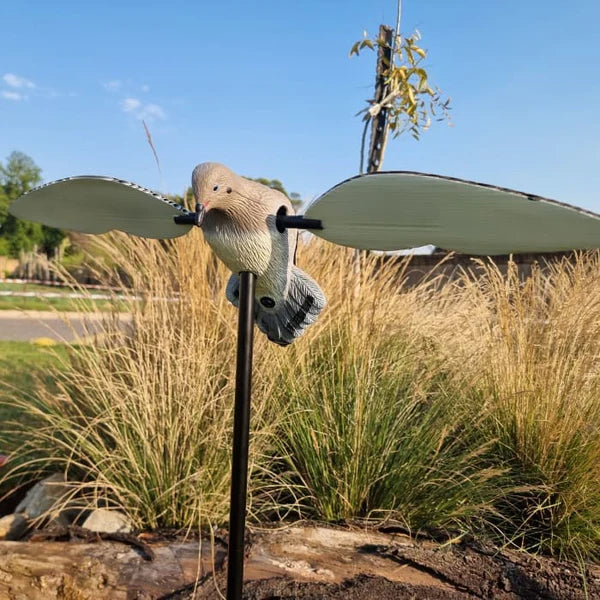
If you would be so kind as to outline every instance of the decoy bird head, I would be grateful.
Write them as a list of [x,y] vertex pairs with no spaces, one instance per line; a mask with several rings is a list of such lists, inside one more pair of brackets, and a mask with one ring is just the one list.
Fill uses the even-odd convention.
[[192,176],[192,186],[195,202],[201,204],[207,217],[202,225],[204,229],[224,220],[246,227],[266,226],[266,222],[269,215],[274,215],[284,205],[287,213],[293,212],[289,199],[285,195],[262,184],[239,176],[221,163],[201,163],[195,167]]
[[247,203],[247,199],[243,189],[243,179],[238,176],[222,164],[208,162],[197,165],[192,173],[192,187],[196,203],[203,204],[205,211],[218,210],[232,215],[244,208]]

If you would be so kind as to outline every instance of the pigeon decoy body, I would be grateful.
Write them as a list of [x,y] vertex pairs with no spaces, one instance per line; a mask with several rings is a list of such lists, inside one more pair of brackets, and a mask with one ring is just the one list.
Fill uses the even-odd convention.
[[316,319],[326,303],[325,296],[316,282],[294,264],[298,233],[296,229],[278,230],[275,216],[283,211],[290,216],[294,213],[291,203],[283,193],[237,175],[225,166],[217,163],[202,163],[193,170],[192,187],[196,202],[203,205],[204,213],[201,225],[207,243],[233,273],[226,287],[226,298],[237,307],[239,303],[239,271],[250,271],[257,275],[255,297],[255,318],[257,326],[272,341],[281,345],[288,345],[303,333]]

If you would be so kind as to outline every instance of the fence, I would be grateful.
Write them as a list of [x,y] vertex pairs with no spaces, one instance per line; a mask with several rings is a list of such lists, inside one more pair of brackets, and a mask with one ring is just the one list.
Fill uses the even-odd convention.
[[[434,274],[444,281],[450,281],[458,278],[462,272],[468,271],[475,276],[482,271],[477,261],[493,261],[504,274],[507,270],[509,262],[517,264],[520,277],[525,280],[531,273],[533,265],[538,265],[543,269],[548,265],[565,258],[573,261],[577,253],[573,251],[540,254],[501,255],[489,257],[445,253],[440,251],[430,255],[413,255],[409,260],[405,273],[408,286],[416,285],[425,278]],[[394,261],[398,263],[399,268],[405,264],[407,256],[382,256],[383,262]]]

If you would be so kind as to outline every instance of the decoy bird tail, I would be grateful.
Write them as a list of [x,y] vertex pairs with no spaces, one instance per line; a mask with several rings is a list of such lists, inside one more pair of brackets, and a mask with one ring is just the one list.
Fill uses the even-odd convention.
[[315,321],[326,304],[325,295],[317,283],[307,274],[296,266],[292,265],[287,299],[276,312],[268,312],[259,305],[256,318],[257,327],[273,342],[283,346],[288,345],[303,334],[306,329]]
[[[259,329],[266,334],[269,340],[282,346],[286,346],[302,335],[309,326],[314,323],[326,304],[325,295],[317,283],[308,274],[292,264],[287,299],[276,311],[270,310],[257,301],[255,305],[255,320]],[[227,285],[226,293],[228,300],[238,307],[239,281],[237,274],[233,274]]]

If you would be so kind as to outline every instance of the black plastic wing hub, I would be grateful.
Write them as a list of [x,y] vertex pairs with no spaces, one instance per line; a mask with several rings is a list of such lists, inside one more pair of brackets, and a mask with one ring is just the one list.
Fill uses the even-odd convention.
[[174,216],[174,222],[177,224],[187,224],[191,225],[200,226],[205,216],[206,210],[203,204],[197,203],[195,206],[195,212],[190,212],[185,214]]
[[276,221],[277,228],[281,233],[287,228],[303,229],[310,230],[322,230],[323,226],[321,220],[315,219],[308,219],[301,215],[293,215],[277,214]]

